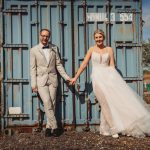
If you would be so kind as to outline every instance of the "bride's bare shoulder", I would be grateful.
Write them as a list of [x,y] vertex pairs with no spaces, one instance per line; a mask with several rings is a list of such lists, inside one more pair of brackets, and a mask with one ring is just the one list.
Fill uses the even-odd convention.
[[109,52],[112,53],[113,53],[113,48],[111,47],[106,47]]
[[112,50],[112,47],[106,46],[107,49]]
[[89,52],[93,53],[92,52],[94,51],[95,47],[96,46],[92,46],[89,48]]

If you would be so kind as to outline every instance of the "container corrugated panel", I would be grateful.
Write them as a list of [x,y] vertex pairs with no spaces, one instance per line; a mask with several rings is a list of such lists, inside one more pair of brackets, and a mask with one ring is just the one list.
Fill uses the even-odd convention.
[[[39,103],[38,96],[31,91],[29,65],[29,54],[30,48],[39,43],[39,32],[41,28],[49,28],[52,32],[51,42],[59,47],[62,60],[67,73],[71,76],[77,71],[77,69],[82,62],[85,54],[90,46],[94,45],[93,33],[96,28],[102,28],[106,34],[105,44],[112,46],[114,50],[117,68],[123,77],[132,88],[142,96],[143,90],[141,59],[141,1],[129,0],[131,1],[117,0],[108,1],[104,0],[88,0],[84,1],[80,0],[64,1],[40,1],[4,0],[3,19],[3,36],[4,34],[3,41],[5,41],[1,53],[3,77],[2,90],[2,127],[5,128],[17,125],[34,126],[38,123],[39,107],[43,112],[43,105]],[[58,122],[63,124],[80,126],[78,130],[82,130],[81,125],[88,129],[89,125],[98,125],[100,116],[100,108],[94,95],[92,89],[92,85],[90,76],[91,72],[91,62],[88,67],[80,77],[74,89],[70,87],[61,79],[59,85],[56,113]],[[10,107],[20,107],[22,112],[20,116],[14,115],[10,115],[8,111]]]

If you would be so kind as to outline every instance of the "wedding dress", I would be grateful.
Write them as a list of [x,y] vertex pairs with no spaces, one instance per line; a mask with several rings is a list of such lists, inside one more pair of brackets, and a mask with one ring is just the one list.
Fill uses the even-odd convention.
[[127,84],[120,75],[115,68],[109,66],[110,56],[108,52],[101,54],[93,50],[91,60],[92,58],[92,73],[91,77],[92,77],[93,90],[96,97],[101,107],[100,124],[100,134],[105,135],[112,135],[120,133],[124,135],[132,136],[137,137],[143,137],[146,135],[150,135],[150,111],[147,104],[145,103],[143,99],[134,92]]

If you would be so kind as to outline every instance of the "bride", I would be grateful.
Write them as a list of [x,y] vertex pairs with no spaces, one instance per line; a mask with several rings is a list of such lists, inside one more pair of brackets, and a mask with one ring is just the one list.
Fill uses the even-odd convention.
[[130,88],[122,78],[115,68],[114,59],[113,49],[104,45],[105,36],[103,30],[97,29],[94,33],[95,46],[90,47],[82,63],[75,76],[72,80],[71,83],[74,85],[80,75],[86,67],[90,59],[92,60],[92,73],[91,77],[92,77],[93,90],[96,97],[98,101],[101,106],[100,129],[100,134],[113,137],[118,138],[120,134],[137,137],[143,137],[146,135],[150,135],[150,111],[147,104]]

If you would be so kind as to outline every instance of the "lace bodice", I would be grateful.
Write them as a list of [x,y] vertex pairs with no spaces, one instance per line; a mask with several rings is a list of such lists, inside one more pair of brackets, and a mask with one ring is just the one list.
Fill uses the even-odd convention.
[[92,62],[93,68],[95,65],[108,66],[109,65],[110,57],[109,53],[107,52],[103,54],[101,54],[97,52],[93,51],[92,54]]

